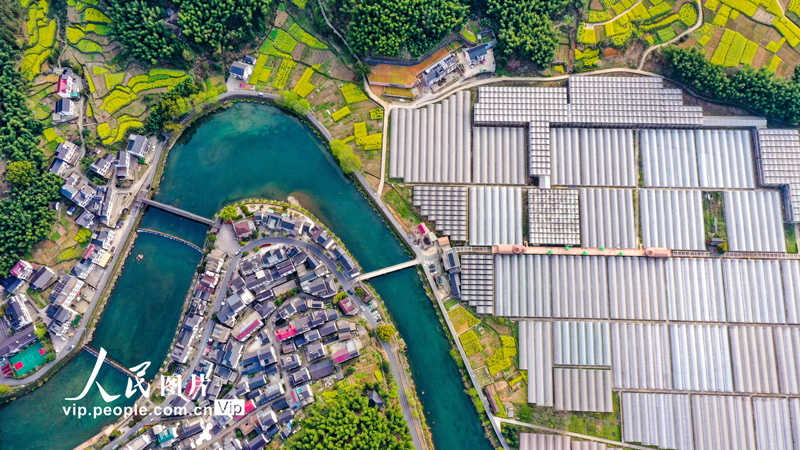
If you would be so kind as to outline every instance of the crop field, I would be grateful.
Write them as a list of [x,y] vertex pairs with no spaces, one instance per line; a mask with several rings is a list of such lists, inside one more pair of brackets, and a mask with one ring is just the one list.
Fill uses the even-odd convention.
[[691,38],[679,46],[684,47],[697,47],[714,63],[726,67],[751,66],[757,68],[763,68],[782,76],[789,75],[800,62],[800,28],[795,21],[800,19],[789,7],[788,14],[783,13],[777,0],[705,0],[703,10],[706,23],[698,30],[691,34]]
[[[606,60],[630,49],[633,44],[640,42],[646,47],[674,41],[681,47],[696,47],[717,65],[732,68],[747,66],[768,69],[781,76],[789,76],[800,62],[800,0],[784,0],[785,13],[779,0],[701,0],[702,11],[698,11],[696,2],[687,0],[587,0],[585,12],[577,26],[576,38],[577,44],[572,60],[577,70],[620,66],[624,60]],[[702,12],[703,24],[691,33],[685,33],[698,22]],[[602,50],[609,47],[616,48],[617,52]],[[601,50],[596,59],[592,50]]]
[[288,80],[292,70],[297,63],[292,59],[288,58],[284,58],[281,63],[276,74],[276,78],[272,86],[277,89],[284,89]]
[[297,41],[292,35],[285,31],[281,29],[275,29],[270,33],[269,38],[273,43],[275,49],[286,54],[291,54],[297,45]]
[[49,9],[49,4],[47,0],[40,0],[38,1],[21,2],[28,10],[28,19],[26,22],[26,29],[28,38],[27,47],[20,65],[20,71],[28,80],[32,80],[41,73],[41,67],[50,55],[55,41],[57,23],[47,16]]
[[349,104],[357,103],[363,101],[368,100],[368,98],[361,88],[354,84],[350,83],[339,87],[340,90],[346,102]]
[[294,38],[297,41],[301,42],[307,46],[315,49],[319,49],[323,50],[328,49],[328,46],[314,36],[305,31],[301,26],[296,23],[293,23],[290,28],[289,31],[290,36]]
[[123,86],[118,86],[109,92],[103,99],[101,106],[102,109],[112,114],[136,100],[137,96],[130,88]]
[[348,105],[336,111],[331,114],[332,119],[337,122],[341,119],[351,114],[351,111]]
[[312,92],[316,89],[316,86],[310,83],[310,80],[314,73],[314,70],[311,68],[306,68],[303,74],[300,79],[296,84],[293,90],[293,92],[304,98],[308,96]]

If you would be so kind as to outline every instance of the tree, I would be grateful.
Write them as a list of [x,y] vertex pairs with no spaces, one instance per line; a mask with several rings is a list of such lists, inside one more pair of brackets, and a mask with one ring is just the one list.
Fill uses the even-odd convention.
[[377,334],[381,341],[386,342],[390,342],[396,333],[395,328],[390,325],[379,325],[377,328]]
[[771,117],[794,124],[800,123],[800,86],[796,77],[789,81],[776,77],[765,69],[756,70],[749,66],[733,71],[728,71],[712,63],[697,49],[686,49],[670,46],[663,50],[662,54],[669,64],[668,75],[693,89],[697,94],[718,100],[743,106],[759,114]]
[[525,403],[519,408],[518,412],[518,416],[521,421],[526,422],[531,422],[533,414],[533,407],[529,404]]
[[46,333],[46,329],[43,325],[37,324],[35,328],[35,336],[40,340],[41,340],[45,337]]
[[397,406],[389,405],[382,409],[370,408],[366,397],[363,392],[355,391],[344,394],[340,394],[337,398],[317,403],[307,409],[307,416],[301,423],[295,437],[284,443],[285,447],[290,450],[333,449],[361,449],[408,450],[412,448],[409,432],[402,413]]
[[347,293],[345,292],[340,292],[336,294],[333,300],[333,304],[337,304],[342,300],[348,297]]
[[232,50],[238,43],[252,40],[258,32],[264,31],[272,0],[232,0],[218,1],[196,0],[175,0],[180,9],[178,24],[182,29],[184,38],[195,48],[201,51],[210,53],[222,50]]
[[364,289],[359,286],[355,289],[355,293],[358,297],[362,298],[365,296],[365,292]]
[[282,98],[284,105],[294,112],[299,115],[304,116],[311,111],[311,106],[309,101],[301,97],[297,94],[293,92],[289,91],[282,91]]
[[353,69],[354,73],[360,78],[364,78],[368,76],[371,72],[370,66],[362,61],[359,61],[354,64]]
[[487,0],[487,13],[498,26],[498,36],[499,46],[505,56],[516,54],[521,57],[529,59],[535,64],[541,67],[549,65],[554,58],[557,40],[551,19],[562,12],[567,4],[567,0]]
[[34,169],[32,163],[28,161],[16,161],[9,164],[7,168],[6,175],[7,180],[16,186],[25,186],[30,183]]
[[0,395],[10,392],[10,387],[7,385],[3,385],[5,384],[1,385],[0,386]]
[[333,155],[345,173],[348,173],[360,171],[362,166],[362,161],[347,144],[340,140],[330,140],[330,145]]
[[238,216],[238,211],[234,205],[228,205],[221,212],[220,216],[223,221],[229,222],[235,220]]
[[181,43],[163,21],[166,15],[163,9],[157,6],[151,6],[146,0],[111,0],[107,11],[111,20],[111,33],[115,40],[121,43],[126,54],[150,64],[155,64],[159,61],[168,61],[186,66],[181,57],[183,55]]
[[[49,235],[54,214],[50,206],[59,197],[59,190],[63,181],[58,175],[47,173],[44,166],[45,158],[39,144],[39,136],[42,131],[42,125],[34,116],[27,105],[28,95],[24,80],[16,68],[19,53],[15,51],[4,41],[0,40],[0,124],[0,150],[4,159],[9,166],[16,162],[26,162],[30,164],[30,180],[24,184],[13,184],[6,198],[0,200],[0,277],[5,276],[20,257],[29,251],[32,246]],[[20,164],[21,169],[29,166]]]
[[371,54],[394,56],[404,49],[415,55],[421,55],[437,44],[451,31],[463,23],[468,9],[460,0],[345,0],[342,11],[337,11],[337,15],[352,15],[348,28],[348,40],[356,51],[362,54]]

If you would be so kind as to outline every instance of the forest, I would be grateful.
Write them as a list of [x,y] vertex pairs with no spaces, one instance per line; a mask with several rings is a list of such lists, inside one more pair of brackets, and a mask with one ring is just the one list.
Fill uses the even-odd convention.
[[765,69],[756,70],[749,66],[742,69],[730,71],[712,63],[697,49],[686,49],[670,46],[663,50],[663,55],[669,64],[667,76],[679,81],[699,95],[723,102],[742,106],[757,114],[774,118],[792,124],[800,124],[800,77],[796,74],[789,80],[778,78]]
[[492,26],[497,35],[499,52],[504,60],[512,56],[531,61],[540,67],[545,67],[553,60],[557,42],[553,20],[564,13],[568,0],[482,0],[468,4],[462,0],[332,0],[331,3],[336,13],[333,18],[347,29],[347,38],[358,54],[395,57],[406,54],[416,57],[432,50],[451,32],[458,31],[468,17],[482,17],[482,25]]
[[396,406],[386,406],[380,410],[368,406],[367,396],[360,392],[352,392],[345,394],[339,393],[338,397],[323,404],[319,402],[313,405],[299,432],[288,442],[287,449],[294,450],[330,449],[353,450],[407,450],[413,448],[408,429],[401,411]]
[[498,52],[506,58],[515,55],[522,59],[528,59],[541,68],[546,67],[553,61],[558,40],[551,20],[564,13],[568,0],[488,0],[487,15],[492,19],[498,39]]
[[194,52],[200,54],[212,54],[218,58],[222,51],[234,51],[242,43],[253,39],[265,30],[272,0],[230,0],[210,2],[199,0],[175,0],[175,6],[181,9],[174,27],[180,29],[182,40],[177,39],[176,30],[165,23],[166,11],[157,0],[110,0],[109,15],[112,20],[112,36],[123,45],[125,53],[131,57],[154,65],[160,61],[168,62],[187,69],[194,60]]
[[36,120],[27,105],[27,87],[20,74],[15,67],[20,55],[4,41],[0,41],[0,124],[0,147],[4,161],[8,164],[6,179],[10,184],[10,195],[0,202],[0,276],[7,276],[10,268],[38,242],[47,237],[54,219],[54,212],[49,205],[58,199],[62,180],[57,175],[47,173],[45,169],[45,158],[39,146],[39,136],[42,130],[42,124]]
[[436,45],[453,30],[464,22],[468,8],[458,0],[346,0],[341,7],[340,12],[351,17],[347,38],[357,53],[388,56],[395,56],[402,50],[407,50],[413,55],[421,55]]

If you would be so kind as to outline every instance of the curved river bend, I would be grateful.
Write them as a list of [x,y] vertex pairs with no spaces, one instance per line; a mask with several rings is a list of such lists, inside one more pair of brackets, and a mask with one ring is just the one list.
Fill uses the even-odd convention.
[[[291,194],[338,235],[367,272],[407,260],[407,255],[361,193],[341,172],[321,142],[308,127],[275,107],[238,103],[227,110],[204,118],[189,129],[170,153],[157,199],[209,218],[226,204],[248,197],[284,199]],[[152,361],[151,373],[165,359],[199,255],[189,247],[158,236],[140,234],[91,344],[96,348],[105,347],[110,356],[129,366],[148,360]],[[383,298],[408,348],[408,356],[418,388],[437,449],[491,449],[474,406],[464,390],[461,376],[449,353],[449,342],[414,268],[373,279],[372,284]],[[0,450],[44,449],[69,449],[92,436],[115,418],[81,419],[64,416],[62,408],[73,404],[62,399],[77,395],[88,377],[95,359],[83,352],[43,387],[0,410]],[[141,226],[165,231],[202,244],[205,227],[150,209]],[[124,392],[125,377],[104,367],[99,380],[107,391]],[[94,388],[84,401],[88,405],[104,404]],[[135,261],[136,254],[144,254],[143,261]]]

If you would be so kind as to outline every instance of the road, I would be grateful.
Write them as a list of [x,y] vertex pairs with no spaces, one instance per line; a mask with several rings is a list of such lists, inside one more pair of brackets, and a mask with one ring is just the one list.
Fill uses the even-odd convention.
[[[75,347],[77,351],[81,351],[79,343],[83,336],[88,322],[92,316],[114,270],[120,257],[125,250],[124,244],[133,230],[133,226],[141,209],[136,207],[134,202],[127,218],[120,229],[115,230],[115,243],[117,248],[109,264],[103,274],[92,297],[87,311],[83,316],[72,338],[60,347],[65,348]],[[20,379],[12,379],[2,378],[2,383],[11,386],[24,386],[38,380],[61,361],[70,352],[61,352],[55,360],[47,364],[30,376]],[[151,184],[155,172],[156,163],[151,167],[139,188]],[[157,146],[154,161],[158,161],[163,150],[163,143]]]

